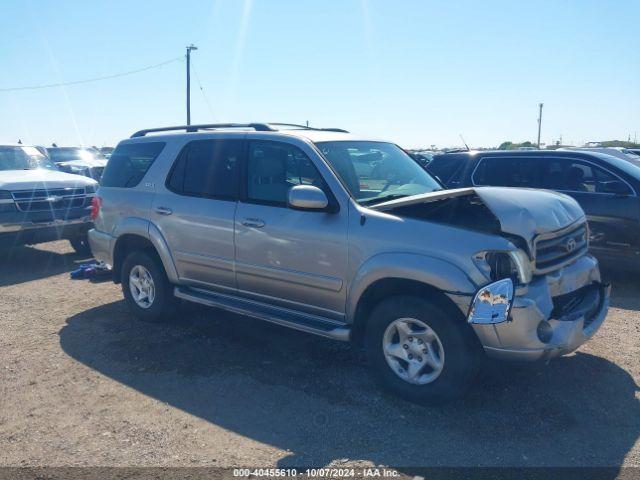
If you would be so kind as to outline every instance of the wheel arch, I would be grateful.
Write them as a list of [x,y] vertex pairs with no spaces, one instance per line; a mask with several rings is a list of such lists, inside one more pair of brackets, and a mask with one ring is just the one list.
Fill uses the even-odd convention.
[[366,327],[368,317],[375,306],[384,299],[401,295],[410,295],[429,300],[449,314],[471,332],[474,330],[465,322],[464,314],[459,306],[450,298],[449,294],[473,296],[477,287],[459,267],[444,260],[420,255],[390,254],[376,257],[365,263],[356,276],[348,300],[347,310],[348,320],[353,324],[351,339],[357,343],[361,341]]
[[124,260],[129,253],[133,251],[145,251],[157,257],[162,263],[165,271],[170,282],[177,283],[178,279],[177,271],[167,244],[163,236],[156,226],[146,221],[146,228],[142,229],[140,224],[136,221],[134,229],[124,229],[118,233],[117,238],[113,248],[113,278],[117,284],[120,280],[121,269]]

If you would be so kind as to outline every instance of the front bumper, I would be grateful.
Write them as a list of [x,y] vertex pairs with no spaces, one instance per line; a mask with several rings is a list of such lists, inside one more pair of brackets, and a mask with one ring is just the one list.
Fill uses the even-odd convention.
[[[516,289],[509,320],[505,322],[493,324],[476,324],[472,325],[488,356],[499,359],[531,361],[544,360],[569,353],[575,350],[592,337],[603,323],[608,311],[610,292],[610,286],[601,283],[597,261],[591,255],[586,255],[575,262],[557,271],[536,278],[529,284]],[[546,335],[540,336],[541,321]]]
[[12,212],[0,213],[0,246],[10,246],[39,243],[62,239],[70,239],[85,234],[93,224],[88,210],[84,207],[71,209],[64,211],[51,211],[27,213],[21,212]]

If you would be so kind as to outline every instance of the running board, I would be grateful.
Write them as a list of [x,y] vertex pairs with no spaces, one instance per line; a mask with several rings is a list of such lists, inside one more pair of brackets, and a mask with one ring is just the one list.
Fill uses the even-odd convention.
[[174,295],[178,298],[191,302],[222,309],[231,312],[248,316],[298,330],[342,341],[349,341],[350,329],[346,325],[323,317],[302,313],[296,311],[226,294],[181,286],[174,288]]

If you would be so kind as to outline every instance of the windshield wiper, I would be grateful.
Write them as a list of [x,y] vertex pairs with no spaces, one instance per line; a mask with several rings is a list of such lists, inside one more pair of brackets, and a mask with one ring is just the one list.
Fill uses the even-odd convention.
[[[366,199],[359,202],[362,205],[371,205],[381,203],[388,201],[409,197],[415,195],[401,194],[391,194],[383,196]],[[445,190],[443,187],[439,187],[432,190],[428,193]]]
[[383,203],[387,201],[393,200],[410,196],[406,194],[391,194],[383,196],[366,199],[359,202],[362,205],[369,205],[379,203]]

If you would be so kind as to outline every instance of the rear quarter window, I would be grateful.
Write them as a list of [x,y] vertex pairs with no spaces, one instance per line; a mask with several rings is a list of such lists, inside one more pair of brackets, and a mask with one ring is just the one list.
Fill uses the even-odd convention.
[[100,185],[104,187],[110,187],[129,188],[137,186],[153,163],[165,146],[165,142],[147,142],[143,143],[132,143],[119,145],[114,151],[106,167],[101,179]]
[[431,162],[427,165],[426,170],[430,173],[438,178],[444,184],[449,187],[454,183],[460,183],[460,174],[468,163],[469,163],[466,157],[450,155],[449,154],[435,156]]

